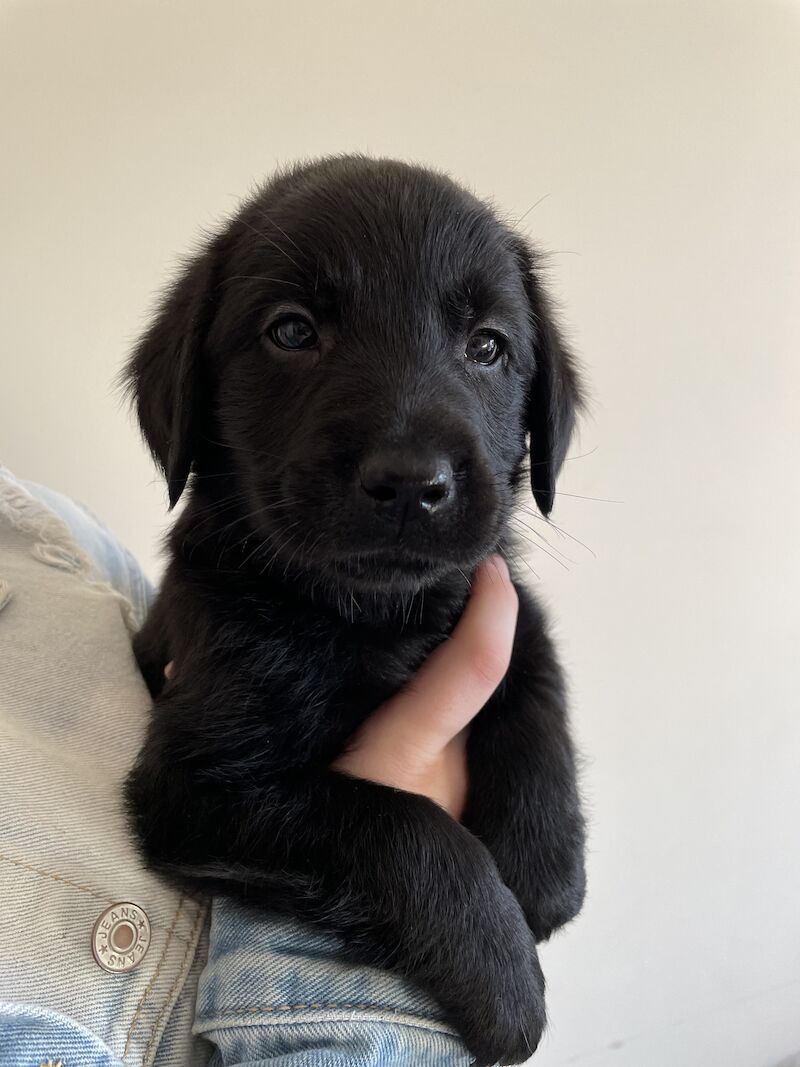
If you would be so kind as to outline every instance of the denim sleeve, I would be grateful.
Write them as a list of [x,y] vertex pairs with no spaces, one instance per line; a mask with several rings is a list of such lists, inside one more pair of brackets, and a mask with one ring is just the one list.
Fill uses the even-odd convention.
[[221,897],[213,902],[208,963],[200,979],[194,1031],[215,1045],[210,1067],[393,1067],[466,1067],[472,1060],[457,1034],[442,1019],[440,1010],[424,992],[390,972],[346,963],[341,942],[291,919],[273,916]]
[[[471,1060],[459,1036],[443,1021],[439,1007],[416,987],[389,972],[346,963],[342,943],[292,919],[273,916],[223,897],[212,901],[207,960],[200,977],[196,1005],[183,996],[174,1008],[152,1067],[165,1067],[176,1062],[171,1050],[184,1040],[190,1027],[207,1048],[211,1067],[467,1067]],[[133,628],[142,624],[153,592],[133,557],[87,509],[53,490],[30,482],[18,483],[65,522],[77,546],[90,558],[98,577],[130,602]],[[92,1059],[89,1046],[77,1036],[81,1062],[104,1064],[110,1061]],[[57,1031],[61,1050],[70,1036],[64,1023],[49,1028],[49,1036]],[[29,1020],[20,1024],[27,1033],[33,1034]]]

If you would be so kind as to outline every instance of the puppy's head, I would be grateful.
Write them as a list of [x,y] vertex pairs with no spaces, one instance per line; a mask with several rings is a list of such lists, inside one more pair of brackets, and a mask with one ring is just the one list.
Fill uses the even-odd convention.
[[289,170],[270,182],[184,270],[126,368],[144,434],[167,479],[171,504],[175,505],[193,471],[191,490],[228,531],[235,524],[256,546],[256,561],[274,561],[354,587],[410,589],[429,583],[449,571],[470,569],[500,543],[529,442],[532,490],[544,515],[552,509],[556,477],[567,448],[579,395],[575,371],[550,315],[529,248],[486,205],[439,173],[393,161],[340,156]]

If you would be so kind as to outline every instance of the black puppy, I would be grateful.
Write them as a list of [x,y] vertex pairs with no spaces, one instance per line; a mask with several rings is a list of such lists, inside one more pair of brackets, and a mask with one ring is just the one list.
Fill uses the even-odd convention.
[[[128,801],[148,862],[161,871],[301,917],[342,935],[354,960],[392,967],[419,982],[436,997],[480,1064],[521,1062],[536,1048],[545,1023],[544,984],[534,944],[579,912],[584,892],[583,831],[561,674],[538,605],[522,590],[513,660],[503,683],[472,725],[468,743],[469,795],[462,826],[429,799],[335,773],[329,767],[361,722],[404,683],[451,630],[466,600],[468,576],[483,557],[509,547],[508,519],[523,470],[529,433],[533,493],[543,514],[549,513],[579,398],[576,373],[553,324],[529,248],[484,205],[441,174],[393,161],[343,156],[297,167],[271,180],[183,272],[126,369],[146,441],[166,475],[173,506],[191,478],[186,507],[171,535],[171,559],[158,600],[136,643],[136,655],[156,701],[147,739],[128,783]],[[175,675],[164,685],[162,668],[173,659]]]

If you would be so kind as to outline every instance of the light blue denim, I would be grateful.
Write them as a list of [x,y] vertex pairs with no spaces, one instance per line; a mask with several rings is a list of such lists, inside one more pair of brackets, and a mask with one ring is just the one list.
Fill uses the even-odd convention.
[[[199,951],[208,953],[196,997],[180,996],[152,1062],[157,1067],[176,1063],[172,1045],[188,1027],[201,1039],[202,1061],[214,1067],[257,1067],[264,1064],[285,1067],[388,1067],[439,1067],[468,1064],[472,1061],[459,1037],[443,1022],[439,1009],[425,993],[391,973],[344,963],[339,941],[291,919],[277,917],[221,897],[212,902],[210,925]],[[14,1005],[0,1005],[0,1067],[38,1067],[55,1055],[64,1067],[128,1067],[104,1046],[102,1037],[88,1032],[69,1019],[25,1002],[23,989]],[[137,622],[141,623],[153,592],[134,559],[89,512],[54,491],[24,481],[27,490],[67,522],[76,541],[92,559],[101,577],[130,599]],[[98,983],[98,997],[110,986]],[[199,1060],[186,1067],[202,1067]]]

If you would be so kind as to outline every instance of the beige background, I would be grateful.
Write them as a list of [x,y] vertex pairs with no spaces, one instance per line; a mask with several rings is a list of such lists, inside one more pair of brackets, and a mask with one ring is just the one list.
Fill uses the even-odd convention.
[[2,4],[0,232],[3,240],[0,331],[0,456],[16,472],[74,494],[103,516],[155,575],[157,535],[164,522],[164,492],[112,389],[112,379],[179,255],[279,161],[351,148],[441,165],[518,217],[526,230],[551,252],[551,279],[591,382],[595,405],[564,473],[554,522],[594,552],[550,529],[546,537],[570,558],[565,569],[533,547],[530,579],[549,602],[571,677],[592,822],[589,903],[579,922],[544,949],[553,1026],[536,1061],[544,1067],[766,1067],[800,1047],[800,749],[798,491],[800,125],[800,7],[786,3],[453,2],[84,2]]

